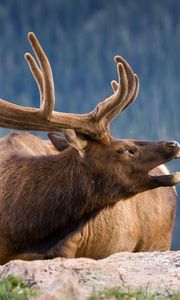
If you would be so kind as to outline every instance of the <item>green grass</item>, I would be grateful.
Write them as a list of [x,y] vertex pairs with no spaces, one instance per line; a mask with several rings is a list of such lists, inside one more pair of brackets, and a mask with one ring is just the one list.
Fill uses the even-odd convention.
[[94,292],[90,298],[87,300],[180,300],[180,292],[172,295],[170,296],[164,296],[159,294],[151,293],[146,290],[142,290],[144,289],[134,291],[129,289],[112,288],[108,288],[100,292]]
[[10,275],[0,281],[0,300],[25,300],[29,299],[30,296],[36,296],[40,293],[37,290],[30,288],[19,278]]

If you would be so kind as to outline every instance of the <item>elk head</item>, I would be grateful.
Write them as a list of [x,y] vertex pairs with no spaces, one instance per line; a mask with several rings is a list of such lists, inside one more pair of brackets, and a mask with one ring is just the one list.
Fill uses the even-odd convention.
[[[117,64],[118,82],[112,80],[113,95],[98,104],[93,111],[86,114],[77,115],[69,113],[55,112],[54,107],[55,102],[53,76],[49,62],[37,39],[33,33],[29,33],[29,40],[39,62],[39,65],[31,54],[27,53],[25,57],[39,88],[40,94],[41,104],[39,109],[22,107],[0,100],[0,126],[3,127],[23,130],[54,131],[59,131],[63,132],[67,143],[76,150],[74,150],[82,165],[86,167],[92,178],[91,184],[95,184],[95,190],[103,188],[103,193],[106,193],[106,186],[108,195],[108,188],[113,187],[117,196],[121,195],[124,198],[142,191],[162,186],[169,186],[177,184],[180,180],[180,173],[171,174],[162,176],[153,176],[149,174],[150,170],[159,165],[180,156],[180,146],[177,142],[171,141],[154,142],[116,139],[112,137],[109,128],[111,121],[136,99],[139,88],[138,76],[134,74],[131,68],[125,60],[119,56],[114,57]],[[62,151],[67,146],[61,147],[63,139],[55,135],[53,139],[53,143],[58,150]]]

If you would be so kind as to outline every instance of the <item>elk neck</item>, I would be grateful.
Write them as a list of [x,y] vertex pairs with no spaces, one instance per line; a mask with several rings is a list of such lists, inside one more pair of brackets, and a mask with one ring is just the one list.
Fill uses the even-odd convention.
[[[0,214],[0,225],[9,230],[3,234],[8,234],[15,243],[18,243],[18,236],[23,234],[25,250],[29,248],[29,243],[35,247],[37,242],[38,248],[41,240],[43,245],[50,247],[59,240],[64,238],[81,227],[98,213],[99,210],[117,201],[121,192],[117,184],[110,175],[99,173],[91,172],[86,164],[84,164],[78,153],[75,149],[70,148],[57,155],[52,156],[26,157],[17,158],[13,156],[12,158],[7,160],[2,169],[1,180],[1,196],[3,200],[1,203],[1,211],[6,210],[6,216]],[[17,224],[16,229],[13,228],[13,224]],[[112,195],[112,189],[117,191]]]

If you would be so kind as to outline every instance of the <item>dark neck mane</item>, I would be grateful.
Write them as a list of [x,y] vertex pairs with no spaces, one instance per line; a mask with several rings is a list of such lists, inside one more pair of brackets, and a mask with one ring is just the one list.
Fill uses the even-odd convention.
[[[57,242],[66,238],[72,233],[76,231],[97,214],[103,208],[110,204],[114,204],[123,192],[113,178],[109,177],[108,174],[104,175],[100,174],[92,174],[89,170],[87,166],[82,163],[75,149],[69,149],[55,156],[17,158],[8,161],[9,167],[4,175],[4,184],[9,186],[9,195],[3,195],[4,199],[3,202],[6,207],[6,222],[10,224],[19,224],[14,232],[10,225],[11,239],[18,245],[18,236],[24,237],[23,246],[21,241],[21,246],[24,251],[30,249],[34,251],[39,252],[47,250],[57,243]],[[16,195],[12,195],[12,190],[16,190]],[[109,190],[114,191],[114,194],[110,194]],[[16,176],[12,176],[13,172]],[[14,214],[11,213],[14,209]]]

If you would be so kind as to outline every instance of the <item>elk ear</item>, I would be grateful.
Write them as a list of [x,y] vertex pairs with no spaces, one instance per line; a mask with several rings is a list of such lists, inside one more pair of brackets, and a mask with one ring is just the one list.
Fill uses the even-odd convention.
[[48,136],[51,142],[56,149],[60,152],[61,152],[65,150],[69,147],[69,145],[65,138],[64,138],[56,133],[48,133]]
[[73,129],[66,129],[68,130],[64,130],[64,132],[65,138],[70,145],[76,149],[77,149],[80,155],[81,156],[83,157],[85,151],[85,147],[86,148],[88,144],[87,140],[83,139],[83,137],[76,133],[77,132]]

